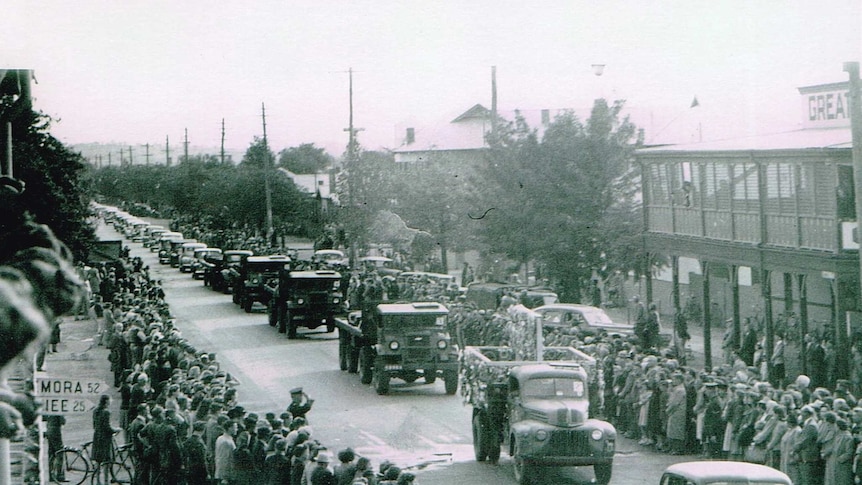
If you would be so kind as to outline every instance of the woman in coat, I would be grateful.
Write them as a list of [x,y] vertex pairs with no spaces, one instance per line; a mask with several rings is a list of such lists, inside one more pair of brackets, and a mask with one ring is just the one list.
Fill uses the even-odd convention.
[[826,472],[824,478],[824,485],[835,485],[850,484],[854,483],[853,472],[853,462],[855,447],[855,441],[848,428],[848,422],[840,417],[836,422],[838,430],[835,436],[833,446],[831,452],[827,458]]
[[114,433],[119,430],[112,427],[110,420],[110,412],[109,408],[111,401],[111,397],[107,394],[103,394],[100,398],[99,405],[93,410],[93,427],[94,431],[91,454],[91,458],[97,465],[97,472],[95,478],[95,483],[101,485],[101,475],[104,474],[105,484],[109,483],[110,464],[113,460],[112,437]]
[[674,374],[671,379],[673,384],[668,397],[666,411],[667,419],[666,436],[668,440],[669,451],[673,454],[678,455],[683,453],[683,447],[686,437],[687,410],[686,409],[686,393],[681,374]]

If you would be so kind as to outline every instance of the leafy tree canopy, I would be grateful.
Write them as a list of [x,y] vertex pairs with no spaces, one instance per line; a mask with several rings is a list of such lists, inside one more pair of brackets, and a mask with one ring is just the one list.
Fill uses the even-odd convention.
[[279,153],[278,160],[278,166],[297,174],[310,174],[319,173],[332,166],[334,161],[333,157],[327,154],[323,148],[319,148],[310,143],[284,149]]

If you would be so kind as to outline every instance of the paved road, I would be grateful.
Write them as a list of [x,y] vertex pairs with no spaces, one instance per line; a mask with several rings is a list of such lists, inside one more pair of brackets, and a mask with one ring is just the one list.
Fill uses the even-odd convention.
[[[215,352],[224,369],[240,380],[239,400],[249,412],[281,412],[288,405],[290,388],[301,386],[316,402],[309,416],[316,437],[334,452],[349,446],[376,464],[385,458],[403,467],[412,467],[419,474],[418,483],[474,484],[479,483],[512,484],[511,461],[504,457],[498,466],[475,462],[472,457],[470,408],[462,405],[460,396],[445,396],[442,380],[432,385],[408,384],[394,379],[390,396],[378,396],[370,386],[362,385],[357,376],[338,370],[337,334],[318,331],[301,332],[298,340],[289,340],[267,324],[266,312],[259,305],[255,313],[247,314],[231,302],[231,296],[213,292],[188,274],[158,263],[156,256],[136,243],[129,243],[132,256],[141,256],[150,267],[152,277],[162,280],[171,309],[184,336],[199,349]],[[620,438],[612,483],[627,484],[657,483],[662,469],[680,458],[656,454],[639,447],[630,440]],[[594,479],[591,468],[568,468],[564,469],[542,469],[541,483],[589,483]],[[110,228],[101,225],[99,235],[104,239],[115,239],[120,236]]]

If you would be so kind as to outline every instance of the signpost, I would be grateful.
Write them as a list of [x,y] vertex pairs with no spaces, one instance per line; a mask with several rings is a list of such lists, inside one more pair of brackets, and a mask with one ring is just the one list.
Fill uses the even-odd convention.
[[46,377],[44,378],[37,378],[35,387],[37,396],[42,402],[42,410],[43,414],[66,415],[87,414],[96,406],[93,400],[109,390],[108,385],[103,381],[95,379],[82,379],[55,377]]

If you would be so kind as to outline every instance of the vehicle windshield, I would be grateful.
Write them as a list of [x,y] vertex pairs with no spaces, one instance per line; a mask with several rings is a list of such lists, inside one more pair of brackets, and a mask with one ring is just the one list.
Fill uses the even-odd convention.
[[295,287],[309,291],[329,291],[333,289],[337,280],[317,278],[297,278],[293,280]]
[[603,310],[596,308],[585,308],[580,311],[587,322],[588,321],[591,326],[614,326],[615,324],[612,320]]
[[414,328],[439,327],[445,326],[446,320],[445,315],[421,314],[416,314],[412,315],[388,315],[383,317],[384,326],[391,329],[406,328]]
[[232,263],[237,262],[241,262],[243,258],[243,254],[231,254],[226,257],[226,261]]
[[522,386],[522,395],[526,398],[559,398],[563,397],[570,398],[579,398],[584,396],[584,383],[578,379],[568,378],[533,378],[525,382]]

